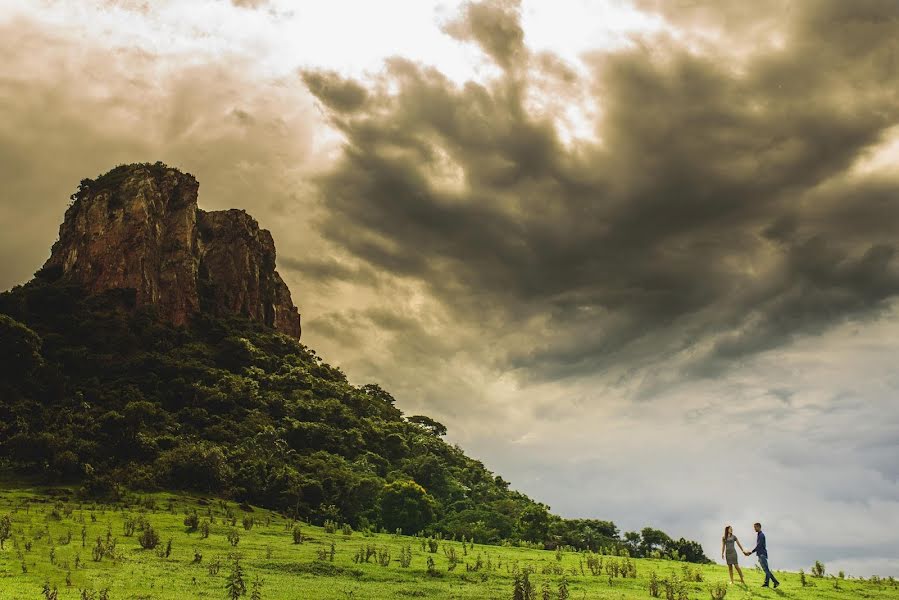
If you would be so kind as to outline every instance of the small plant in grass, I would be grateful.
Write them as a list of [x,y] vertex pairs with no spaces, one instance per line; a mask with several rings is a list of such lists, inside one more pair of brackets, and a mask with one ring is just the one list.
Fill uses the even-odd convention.
[[803,569],[800,569],[799,573],[801,586],[806,588],[809,584],[805,573]]
[[218,558],[214,560],[207,565],[207,570],[210,576],[216,576],[219,572],[221,566],[221,562]]
[[680,580],[676,574],[673,574],[670,579],[666,579],[662,582],[664,586],[666,600],[688,600],[688,592],[683,581]]
[[558,596],[559,600],[568,600],[570,597],[569,585],[566,577],[563,576],[559,584],[558,589]]
[[263,580],[260,579],[258,575],[257,575],[252,584],[251,600],[262,600],[262,594]]
[[252,529],[255,523],[254,517],[247,515],[249,516],[244,516],[242,520],[242,524],[245,530],[248,531]]
[[323,526],[325,533],[331,534],[336,533],[337,529],[337,523],[330,519],[326,519]]
[[210,521],[204,520],[199,527],[200,535],[201,539],[207,539],[210,534]]
[[536,591],[533,585],[530,581],[528,572],[526,571],[516,575],[513,580],[513,589],[512,600],[536,600]]
[[4,517],[0,517],[0,550],[4,549],[4,544],[6,540],[10,539],[12,535],[12,527],[11,518],[7,515],[2,516]]
[[202,562],[202,558],[203,558],[202,554],[199,550],[195,549],[194,552],[194,556],[192,562],[192,564],[199,564]]
[[838,577],[841,579],[845,579],[845,575],[844,571],[840,570],[838,573]]
[[649,585],[649,595],[654,598],[659,598],[661,593],[661,585],[657,575],[655,571],[653,571],[650,576]]
[[334,542],[331,542],[328,555],[330,562],[334,562],[335,557],[336,553],[336,546]]
[[304,538],[301,527],[299,525],[295,525],[292,530],[293,544],[300,544],[304,542]]
[[817,560],[812,568],[811,572],[814,577],[819,578],[824,577],[825,573],[825,568],[824,564]]
[[173,539],[169,538],[165,546],[162,546],[156,549],[156,553],[159,558],[169,558],[171,554],[172,550],[172,540]]
[[427,556],[427,574],[432,577],[436,577],[440,576],[439,570],[437,571],[435,562],[431,556]]
[[58,590],[55,585],[51,590],[49,582],[45,582],[42,588],[42,594],[46,600],[58,600]]
[[377,552],[377,561],[380,566],[385,567],[389,566],[391,558],[391,556],[388,548],[386,546]]
[[548,582],[544,581],[542,585],[541,592],[541,600],[552,600],[552,590]]
[[342,527],[342,533],[343,535],[348,537],[352,535],[353,531],[352,527],[348,524],[344,524]]
[[159,534],[147,523],[138,539],[140,546],[144,549],[155,549],[158,545],[160,541]]
[[710,596],[712,600],[723,600],[727,593],[727,588],[725,584],[721,583],[719,583],[709,586],[709,590]]
[[240,540],[240,535],[236,529],[231,529],[227,535],[227,539],[229,543],[232,547],[236,547]]
[[457,565],[461,560],[457,553],[455,548],[444,543],[444,553],[447,558],[449,562],[448,570],[450,571],[454,570]]
[[183,522],[189,533],[190,532],[194,532],[198,530],[200,525],[199,521],[199,517],[196,511],[191,511],[185,518]]
[[689,582],[696,582],[701,583],[703,580],[703,575],[701,569],[692,569],[689,565],[685,564],[682,566],[683,580]]
[[428,550],[431,553],[436,553],[439,547],[439,543],[436,539],[430,538],[427,540]]
[[412,557],[411,545],[406,545],[401,549],[399,561],[401,567],[406,568],[410,566]]
[[134,519],[128,516],[126,516],[123,522],[123,532],[126,537],[130,537],[134,535],[136,526],[136,523]]
[[242,596],[246,594],[247,588],[243,577],[244,575],[242,566],[240,564],[239,560],[235,560],[225,586],[228,598],[232,600],[237,600]]

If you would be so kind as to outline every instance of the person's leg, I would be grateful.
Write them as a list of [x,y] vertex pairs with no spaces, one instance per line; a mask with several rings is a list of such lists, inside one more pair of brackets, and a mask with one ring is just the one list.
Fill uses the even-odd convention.
[[733,570],[733,565],[729,564],[728,563],[729,574],[731,583],[734,583]]
[[742,584],[745,584],[745,582],[742,571],[739,565],[735,565],[735,567],[739,575]]
[[769,586],[769,581],[771,576],[767,561],[767,557],[762,556],[758,556],[758,559],[763,570],[765,574],[765,578],[763,586]]

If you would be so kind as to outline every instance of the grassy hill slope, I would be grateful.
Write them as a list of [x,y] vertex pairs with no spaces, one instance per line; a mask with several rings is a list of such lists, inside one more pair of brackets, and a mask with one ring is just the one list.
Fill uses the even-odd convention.
[[[247,598],[275,599],[359,600],[423,598],[444,599],[513,599],[516,574],[526,573],[538,599],[546,583],[550,598],[558,599],[564,581],[571,599],[647,599],[653,574],[658,578],[660,597],[666,598],[666,585],[679,581],[674,598],[711,598],[710,589],[727,581],[726,568],[715,565],[695,565],[669,560],[635,559],[584,552],[538,550],[355,531],[330,522],[326,528],[290,520],[272,511],[212,498],[163,492],[127,497],[113,504],[79,502],[69,489],[16,487],[7,483],[0,494],[0,522],[7,517],[11,529],[0,553],[0,599],[31,600],[46,597],[42,591],[45,584],[62,599],[143,599],[227,598],[239,563]],[[797,574],[777,573],[783,584],[779,590],[760,590],[762,575],[757,569],[746,568],[748,586],[727,586],[726,599],[777,598],[828,600],[899,598],[896,582],[808,578],[804,588]],[[140,547],[150,528],[158,535],[158,545],[150,550]],[[185,524],[196,514],[195,531]]]

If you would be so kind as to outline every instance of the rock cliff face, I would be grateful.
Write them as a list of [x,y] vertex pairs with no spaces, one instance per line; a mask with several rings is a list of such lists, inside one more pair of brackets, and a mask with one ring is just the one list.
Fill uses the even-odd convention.
[[154,304],[164,320],[181,326],[200,311],[221,316],[232,314],[248,317],[294,337],[301,337],[300,316],[287,287],[275,269],[275,246],[271,235],[243,210],[204,211],[197,208],[198,183],[193,176],[158,163],[122,165],[95,180],[83,180],[66,214],[44,270],[79,282],[90,294],[115,289],[134,289],[137,305]]

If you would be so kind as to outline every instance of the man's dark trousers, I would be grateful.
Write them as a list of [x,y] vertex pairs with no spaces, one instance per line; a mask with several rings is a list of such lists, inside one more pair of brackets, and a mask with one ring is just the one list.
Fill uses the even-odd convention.
[[774,582],[775,585],[779,585],[779,582],[771,572],[768,565],[768,560],[766,555],[759,554],[758,559],[765,574],[765,579],[764,584],[765,586],[769,585],[769,580]]

